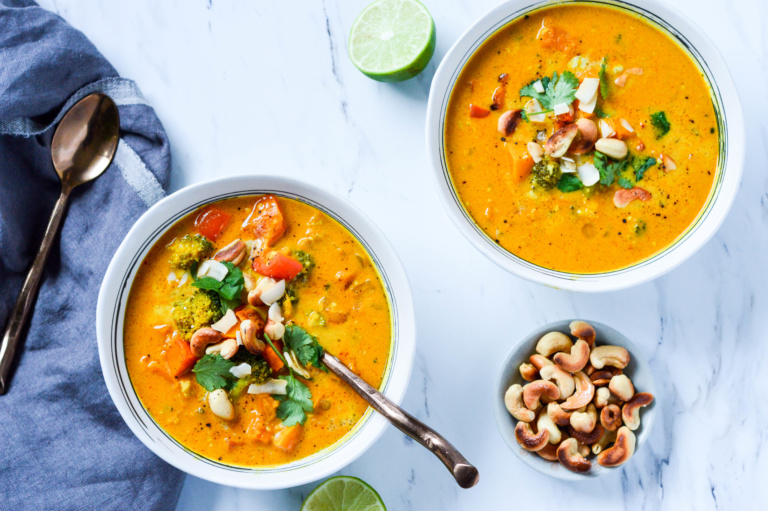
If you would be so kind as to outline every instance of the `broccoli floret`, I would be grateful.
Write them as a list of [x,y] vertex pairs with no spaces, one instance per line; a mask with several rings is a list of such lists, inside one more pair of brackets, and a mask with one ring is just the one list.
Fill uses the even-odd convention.
[[558,162],[546,156],[542,160],[535,164],[532,170],[533,182],[537,185],[545,189],[551,189],[557,186],[560,180],[562,173]]
[[194,235],[186,235],[173,241],[168,247],[171,253],[169,263],[173,266],[181,269],[188,270],[195,264],[200,262],[210,253],[213,248],[212,243],[202,235],[196,234]]
[[222,316],[220,299],[217,294],[207,290],[197,290],[193,294],[186,298],[178,301],[173,305],[172,316],[178,330],[187,341],[199,329],[214,323],[219,320]]
[[230,400],[234,401],[242,395],[247,389],[250,384],[260,384],[265,382],[272,374],[270,366],[262,356],[253,354],[241,347],[236,354],[232,357],[231,361],[237,365],[245,362],[251,366],[251,374],[239,379],[229,393]]

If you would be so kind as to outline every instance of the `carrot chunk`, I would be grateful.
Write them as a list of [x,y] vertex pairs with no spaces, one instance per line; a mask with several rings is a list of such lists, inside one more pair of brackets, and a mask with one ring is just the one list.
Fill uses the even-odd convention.
[[174,335],[170,345],[165,351],[166,361],[171,375],[175,377],[181,376],[190,371],[197,361],[197,357],[192,354],[190,346],[188,342],[184,340],[179,336]]
[[512,177],[512,181],[516,184],[523,182],[530,174],[535,163],[532,157],[528,153],[512,158],[512,166],[511,171]]
[[[281,370],[284,366],[284,364],[277,353],[270,346],[266,346],[266,348],[263,355],[273,372],[277,372]],[[282,349],[282,344],[278,341],[273,341],[275,345],[278,349]]]
[[490,114],[490,110],[483,108],[473,104],[469,104],[470,117],[477,118],[484,118]]
[[272,195],[266,195],[257,201],[250,219],[245,227],[251,230],[258,239],[262,239],[268,247],[272,245],[285,233],[285,227],[283,214],[276,198]]
[[301,425],[297,424],[292,426],[284,428],[276,433],[274,439],[274,445],[283,450],[289,452],[293,450],[298,444],[302,436],[303,428]]

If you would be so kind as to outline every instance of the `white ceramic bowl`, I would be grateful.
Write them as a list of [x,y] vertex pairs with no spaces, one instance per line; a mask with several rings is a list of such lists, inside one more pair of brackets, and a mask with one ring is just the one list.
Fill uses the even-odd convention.
[[[587,2],[510,0],[489,11],[467,30],[446,54],[433,79],[428,104],[426,127],[427,150],[435,172],[438,189],[449,216],[464,236],[486,256],[502,268],[525,279],[563,289],[597,292],[625,288],[651,280],[669,271],[687,259],[712,237],[727,215],[739,185],[744,161],[744,122],[738,95],[724,60],[710,39],[685,16],[667,5],[651,0],[635,0],[630,4],[612,0],[592,0]],[[614,6],[638,14],[679,42],[696,60],[713,90],[713,99],[721,134],[720,158],[713,188],[704,208],[692,225],[664,250],[627,268],[598,274],[577,274],[555,271],[531,263],[502,248],[479,228],[465,209],[453,187],[444,156],[444,122],[448,101],[459,74],[470,57],[489,37],[515,19],[539,8],[564,3],[584,3]]]
[[415,327],[412,296],[405,272],[396,254],[382,233],[358,209],[336,196],[312,186],[285,178],[261,176],[244,176],[221,179],[188,187],[173,194],[156,204],[137,221],[118,249],[106,273],[99,295],[97,310],[97,335],[101,367],[112,399],[126,423],[137,437],[158,456],[177,468],[198,477],[221,484],[254,489],[276,489],[294,486],[317,480],[339,470],[356,459],[378,439],[388,424],[384,418],[369,408],[354,429],[335,444],[311,456],[285,465],[260,468],[247,468],[229,465],[203,457],[186,449],[157,425],[141,404],[132,385],[125,364],[123,334],[125,305],[138,267],[154,243],[178,220],[202,205],[231,197],[267,193],[299,200],[324,212],[348,229],[369,252],[380,273],[383,285],[389,297],[393,316],[393,344],[381,390],[391,400],[400,403],[406,391],[415,351]]
[[[580,480],[602,476],[623,467],[604,467],[598,464],[592,455],[589,459],[592,461],[592,469],[585,474],[572,472],[556,462],[551,462],[523,449],[516,440],[514,430],[518,421],[510,415],[504,404],[504,394],[510,385],[517,383],[522,385],[526,384],[519,371],[520,364],[529,361],[530,355],[534,354],[537,342],[547,332],[558,331],[570,336],[569,324],[573,320],[565,320],[548,324],[532,332],[521,340],[510,352],[502,364],[494,388],[494,409],[498,428],[503,438],[512,451],[528,466],[546,475],[565,480]],[[632,380],[637,392],[648,392],[654,396],[654,402],[640,410],[641,426],[635,431],[636,443],[634,458],[647,440],[654,422],[658,397],[656,393],[655,384],[648,364],[635,344],[617,330],[596,321],[587,320],[596,330],[596,346],[611,345],[622,346],[630,352],[631,360],[623,372]],[[631,457],[627,463],[633,463]]]

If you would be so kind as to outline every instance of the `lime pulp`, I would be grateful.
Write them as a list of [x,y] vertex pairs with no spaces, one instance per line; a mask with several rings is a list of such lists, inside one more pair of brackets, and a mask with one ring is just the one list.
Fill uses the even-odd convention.
[[386,511],[386,507],[377,492],[369,485],[358,478],[347,476],[337,476],[326,480],[313,490],[304,501],[300,511]]

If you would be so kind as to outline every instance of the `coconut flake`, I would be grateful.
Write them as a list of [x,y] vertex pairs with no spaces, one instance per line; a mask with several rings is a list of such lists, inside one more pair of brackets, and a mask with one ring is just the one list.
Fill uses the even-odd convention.
[[261,384],[251,384],[248,388],[248,394],[260,394],[283,395],[287,395],[287,380],[277,379],[270,379]]
[[591,186],[595,184],[599,181],[600,177],[599,171],[596,168],[592,163],[586,163],[576,168],[577,172],[580,179],[585,186]]
[[311,376],[303,366],[299,362],[295,354],[292,350],[288,350],[283,353],[284,357],[286,360],[290,368],[301,376],[305,378],[309,379]]
[[540,80],[538,80],[532,84],[533,88],[536,92],[542,94],[545,92],[545,88]]
[[566,157],[561,157],[561,171],[564,173],[573,173],[577,172],[577,167],[575,161],[571,159]]
[[610,123],[603,119],[599,120],[599,126],[601,133],[601,138],[609,138],[616,134]]
[[536,113],[542,111],[542,107],[540,103],[537,99],[533,98],[527,102],[524,109],[528,118],[531,122],[538,123],[542,123],[546,121],[546,114],[542,113]]
[[243,343],[241,334],[239,329],[237,330],[236,331],[236,341],[238,346],[243,346]]
[[621,118],[620,121],[621,125],[628,131],[630,132],[634,132],[634,130],[627,120],[623,118]]
[[271,306],[275,302],[279,300],[284,295],[285,291],[285,280],[280,280],[274,285],[268,288],[261,293],[260,297],[263,303]]
[[584,78],[576,93],[575,94],[575,98],[582,102],[588,102],[592,100],[592,98],[596,97],[600,82],[598,78]]
[[181,277],[178,283],[177,287],[182,287],[188,280],[190,276],[190,273],[188,272],[184,272]]
[[176,274],[173,270],[171,270],[168,275],[167,278],[168,283],[171,284],[177,281],[178,279],[177,275]]
[[206,260],[201,263],[197,273],[197,278],[210,277],[218,281],[222,281],[226,276],[228,272],[228,268],[223,263],[213,260]]
[[238,378],[242,378],[246,376],[251,374],[252,370],[251,366],[245,362],[230,368],[229,372]]
[[580,101],[579,106],[579,110],[580,110],[586,113],[592,114],[596,106],[597,96],[596,92],[592,97],[592,98],[587,101]]
[[222,333],[226,333],[233,327],[237,324],[237,317],[232,309],[228,309],[224,316],[220,320],[210,326],[212,328]]
[[554,104],[553,109],[555,115],[560,115],[569,113],[570,109],[569,104],[565,103],[559,103],[555,105]]

